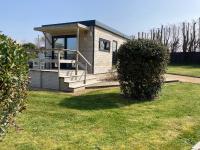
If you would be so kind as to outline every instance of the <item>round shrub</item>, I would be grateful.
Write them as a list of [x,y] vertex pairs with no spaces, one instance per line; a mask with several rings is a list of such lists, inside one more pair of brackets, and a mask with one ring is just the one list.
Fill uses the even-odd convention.
[[154,99],[158,94],[161,89],[161,87],[164,82],[164,76],[163,76],[166,71],[166,67],[168,62],[168,58],[169,56],[167,47],[158,42],[151,40],[140,39],[138,40],[131,40],[121,46],[118,52],[118,63],[117,67],[118,73],[118,78],[120,83],[120,87],[123,94],[127,97],[139,100],[147,100]]
[[4,35],[0,35],[0,141],[6,132],[6,129],[11,125],[15,126],[15,124],[14,117],[25,108],[25,104],[27,87],[28,79],[28,64],[27,66],[28,58],[27,53],[24,48],[11,39]]

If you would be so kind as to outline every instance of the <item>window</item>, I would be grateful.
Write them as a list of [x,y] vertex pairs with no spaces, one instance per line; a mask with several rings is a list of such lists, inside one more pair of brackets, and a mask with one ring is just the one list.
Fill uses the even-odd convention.
[[110,51],[110,41],[100,38],[99,41],[99,50],[106,51]]
[[[77,49],[77,39],[75,35],[66,35],[62,36],[53,36],[52,39],[53,43],[52,44],[52,48],[60,48],[74,50],[76,51]],[[64,59],[68,60],[67,59],[71,60],[75,59],[75,53],[71,51],[64,51],[63,53],[63,50],[60,54],[60,59]],[[67,64],[63,63],[63,65],[61,62],[60,67],[62,69],[72,69],[75,67],[71,64]],[[52,51],[52,59],[57,59],[58,57],[58,51]],[[54,68],[56,68],[57,67],[55,63],[53,63],[52,66]]]
[[54,38],[54,48],[65,48],[65,43],[64,38]]
[[[69,36],[65,35],[67,36],[57,36],[53,37],[53,48],[61,48],[66,49],[75,50],[77,49],[76,40],[77,40],[76,36]],[[61,59],[72,59],[73,56],[74,58],[74,53],[69,51],[64,51],[66,52],[63,52],[59,55],[61,55]],[[53,59],[57,59],[58,52],[54,51],[52,55],[53,57]]]
[[113,41],[112,46],[112,65],[116,65],[117,61],[117,54],[118,46],[117,48],[118,44],[117,41]]
[[[56,37],[54,38],[53,39],[53,43],[54,41],[53,46],[55,48],[63,48],[64,50],[65,46],[65,39],[62,37]],[[53,59],[57,59],[58,57],[58,51],[53,51]],[[64,52],[62,52],[61,55],[61,59],[65,58],[64,57]]]
[[77,48],[77,41],[76,37],[70,37],[66,38],[67,40],[67,47],[66,45],[67,49],[73,50],[76,50]]

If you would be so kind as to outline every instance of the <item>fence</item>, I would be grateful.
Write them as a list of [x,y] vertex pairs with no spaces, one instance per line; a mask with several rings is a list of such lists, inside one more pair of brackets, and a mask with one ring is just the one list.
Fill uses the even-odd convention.
[[175,53],[171,53],[170,56],[170,63],[175,64],[200,64],[200,52],[189,52],[185,53],[181,52],[177,52]]

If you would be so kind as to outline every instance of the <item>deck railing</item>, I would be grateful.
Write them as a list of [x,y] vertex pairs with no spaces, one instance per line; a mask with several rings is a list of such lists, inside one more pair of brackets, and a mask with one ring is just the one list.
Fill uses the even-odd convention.
[[[48,49],[32,50],[32,52],[36,52],[38,56],[39,57],[30,60],[29,63],[32,64],[32,68],[35,69],[44,70],[48,68],[49,69],[57,68],[58,70],[58,77],[60,77],[61,64],[75,64],[75,75],[79,75],[78,74],[79,67],[82,67],[84,70],[84,83],[86,84],[87,73],[88,69],[88,64],[90,67],[92,66],[90,62],[86,59],[80,51],[67,49],[60,49],[56,48],[54,49]],[[65,51],[66,53],[70,53],[71,57],[70,59],[64,57],[65,53],[64,55]],[[56,57],[52,58],[52,52],[57,55]],[[83,62],[79,62],[80,58],[81,58]],[[55,67],[56,63],[57,65],[57,67]],[[81,63],[85,62],[84,63],[84,64]],[[53,66],[54,65],[54,68]]]

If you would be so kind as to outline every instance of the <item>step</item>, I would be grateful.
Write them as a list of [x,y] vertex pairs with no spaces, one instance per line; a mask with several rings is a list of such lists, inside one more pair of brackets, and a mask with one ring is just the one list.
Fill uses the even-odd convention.
[[[60,76],[71,76],[75,75],[75,70],[60,70]],[[77,75],[82,75],[86,72],[84,70],[78,70]]]
[[[75,81],[73,82],[81,81],[85,79],[85,74],[81,75],[73,75],[70,77],[68,76],[64,77],[64,82],[70,82]],[[86,77],[87,81],[89,79],[94,79],[95,77],[95,79],[97,78],[93,75],[89,74],[88,73]]]
[[[65,82],[69,85],[67,86],[73,88],[78,87],[85,86],[84,81],[85,80],[81,80],[79,81],[75,81]],[[97,81],[97,79],[95,78],[91,79],[87,79],[86,82],[87,85],[96,83]]]
[[64,78],[60,78],[59,83],[60,81],[60,90],[70,92],[75,92],[79,91],[84,90],[86,86],[87,86],[101,82],[102,81],[99,81],[95,78],[94,77],[89,79],[88,79],[86,83],[87,84],[84,84],[84,80],[78,81],[64,82]]

